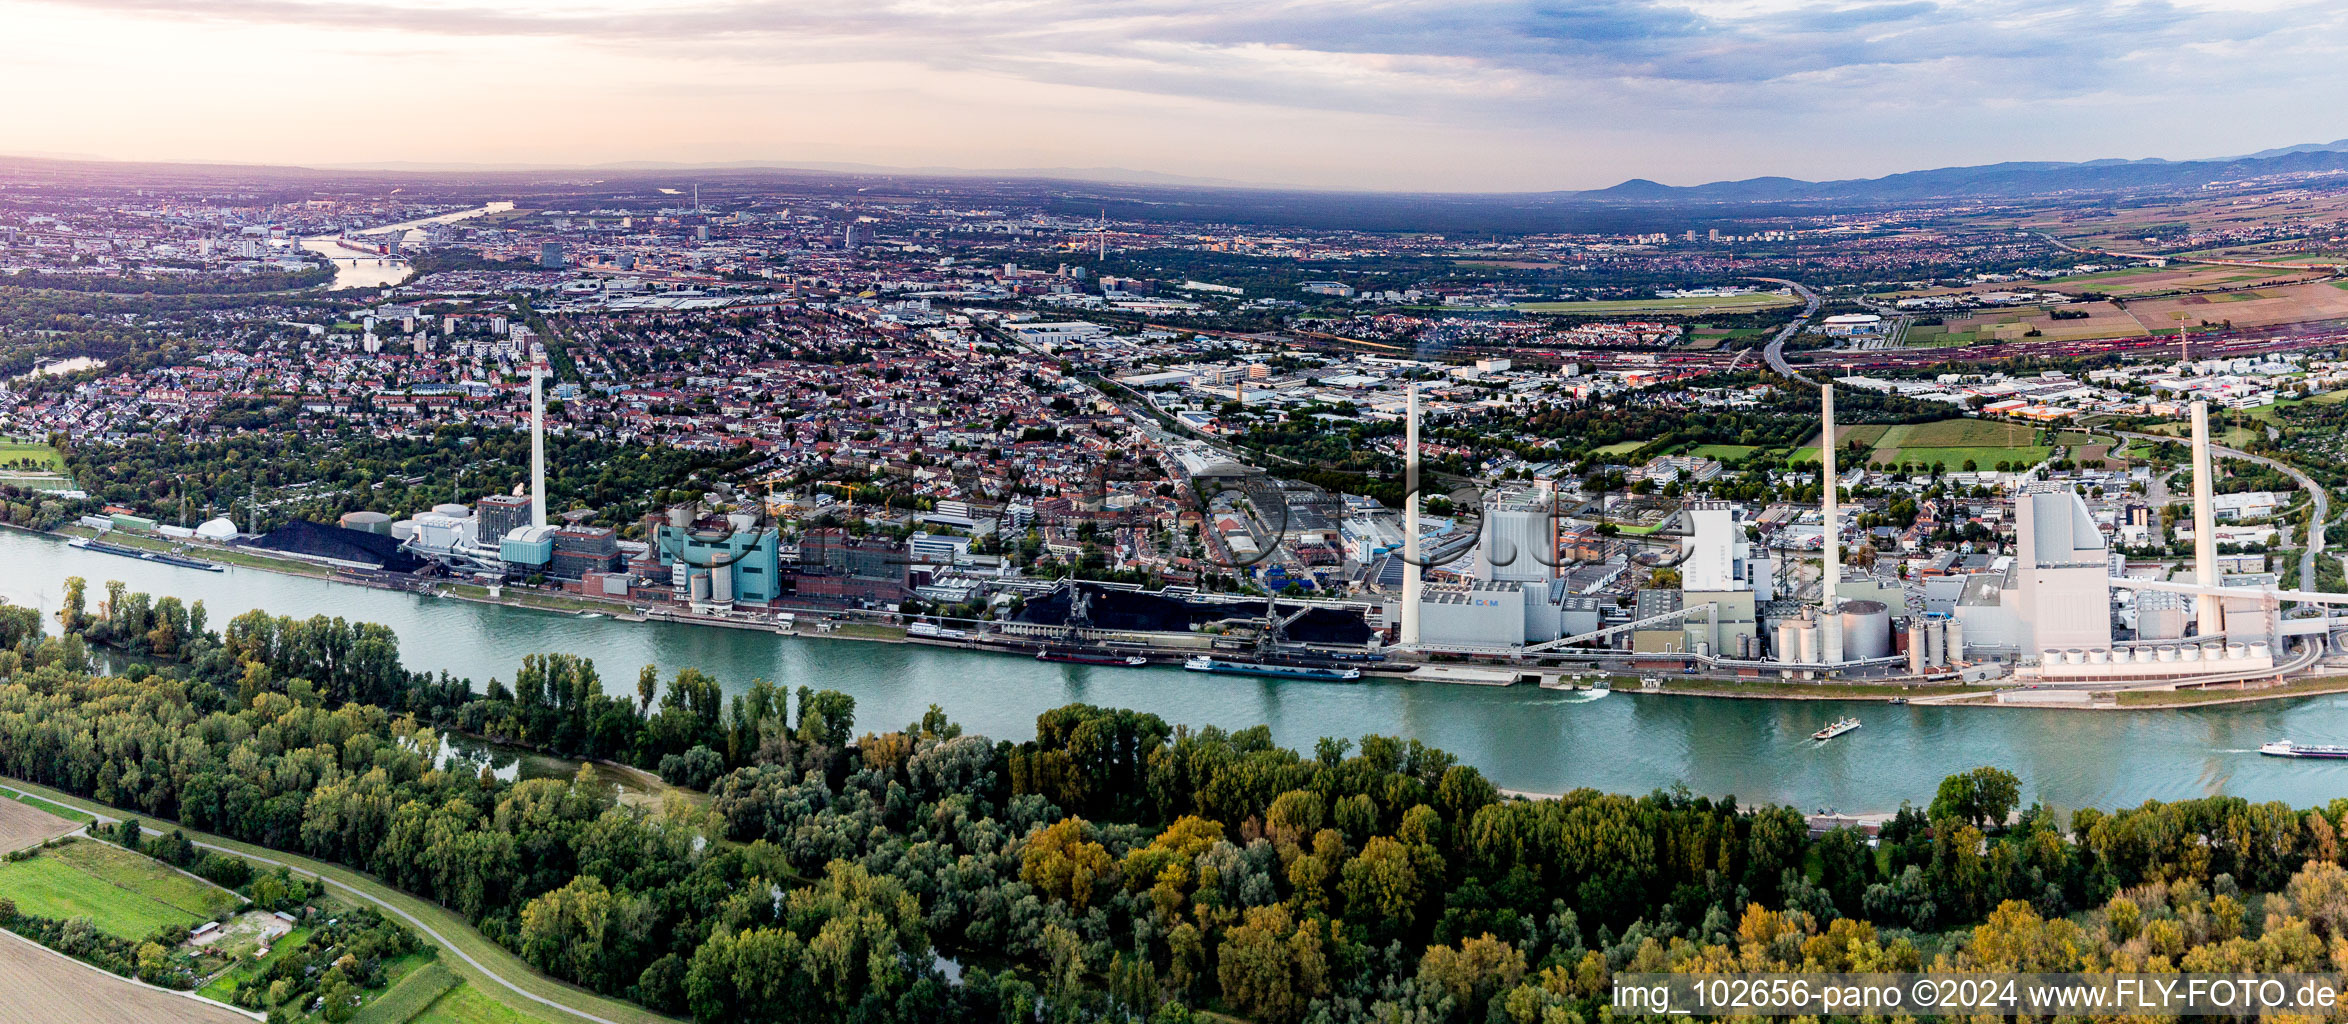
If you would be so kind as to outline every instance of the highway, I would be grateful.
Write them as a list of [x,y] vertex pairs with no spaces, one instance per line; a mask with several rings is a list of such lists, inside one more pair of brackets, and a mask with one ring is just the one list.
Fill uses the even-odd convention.
[[1790,288],[1807,302],[1803,312],[1771,338],[1763,352],[1768,365],[1782,376],[1790,380],[1796,379],[1797,374],[1783,356],[1783,345],[1799,332],[1820,307],[1821,301],[1815,293],[1803,285],[1789,280],[1769,278],[1751,278],[1756,280],[1779,284]]

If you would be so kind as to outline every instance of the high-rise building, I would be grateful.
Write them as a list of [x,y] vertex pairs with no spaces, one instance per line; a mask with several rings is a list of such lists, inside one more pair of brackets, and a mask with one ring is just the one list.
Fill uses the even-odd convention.
[[565,250],[563,244],[558,242],[546,242],[541,245],[539,264],[543,269],[563,269],[566,264]]

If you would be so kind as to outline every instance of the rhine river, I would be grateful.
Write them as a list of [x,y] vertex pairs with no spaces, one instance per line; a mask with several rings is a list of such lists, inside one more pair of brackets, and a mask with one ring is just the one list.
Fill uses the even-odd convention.
[[[1030,739],[1037,713],[1072,701],[1135,708],[1180,724],[1236,729],[1267,723],[1279,745],[1306,751],[1319,736],[1402,735],[1448,750],[1506,789],[1553,793],[1583,786],[1635,794],[1682,784],[1696,793],[1851,812],[1889,811],[1904,799],[1925,805],[1944,775],[1988,763],[2020,775],[2026,796],[2063,809],[2118,806],[2220,793],[2312,806],[2348,792],[2348,764],[2266,758],[2254,752],[2265,741],[2348,742],[2348,694],[2213,708],[2131,712],[1892,706],[1877,703],[1762,701],[1373,681],[1355,684],[1254,679],[1180,671],[1044,664],[1012,656],[665,623],[630,623],[412,595],[233,567],[215,574],[69,548],[61,541],[0,529],[0,598],[54,612],[69,574],[87,578],[95,595],[113,578],[137,590],[205,600],[212,628],[253,607],[298,617],[321,613],[386,624],[397,630],[410,668],[510,679],[523,653],[564,650],[592,658],[611,692],[630,692],[640,666],[701,667],[734,692],[758,677],[843,691],[855,696],[858,729],[882,731],[913,721],[934,702],[971,731],[1003,739]],[[1865,727],[1822,747],[1807,735],[1843,713],[1861,718]]]

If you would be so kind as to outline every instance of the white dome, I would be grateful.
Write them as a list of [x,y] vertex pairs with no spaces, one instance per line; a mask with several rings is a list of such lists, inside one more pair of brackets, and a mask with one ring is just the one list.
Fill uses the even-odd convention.
[[238,531],[234,521],[226,517],[218,517],[200,524],[194,531],[196,536],[202,539],[213,541],[225,541],[237,537]]

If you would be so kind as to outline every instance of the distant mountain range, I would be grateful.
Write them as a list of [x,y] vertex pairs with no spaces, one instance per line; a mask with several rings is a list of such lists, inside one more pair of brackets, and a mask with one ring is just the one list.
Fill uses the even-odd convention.
[[2300,144],[2231,158],[2185,161],[2155,159],[2072,162],[2012,162],[1905,172],[1874,178],[1816,182],[1782,177],[1766,177],[1689,186],[1673,186],[1636,178],[1605,189],[1549,194],[1563,201],[1608,204],[1687,204],[1829,202],[1860,204],[1903,203],[1934,199],[2010,198],[2068,193],[2094,194],[2198,188],[2214,183],[2281,175],[2348,170],[2348,139],[2328,143]]

